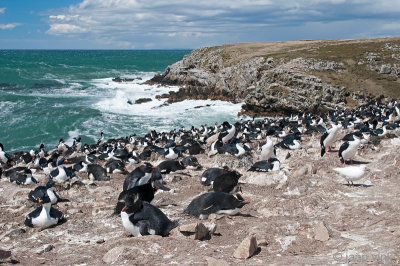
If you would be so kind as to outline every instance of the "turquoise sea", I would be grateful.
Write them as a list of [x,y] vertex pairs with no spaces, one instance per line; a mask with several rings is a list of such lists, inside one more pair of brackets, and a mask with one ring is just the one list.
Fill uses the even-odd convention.
[[[71,145],[74,137],[81,136],[83,143],[95,143],[103,130],[107,139],[135,134],[143,135],[154,129],[160,131],[183,127],[188,128],[192,125],[197,126],[204,124],[212,125],[216,122],[235,121],[241,105],[218,101],[187,101],[166,105],[165,99],[157,100],[154,96],[179,88],[145,85],[143,82],[164,71],[167,66],[182,59],[191,50],[26,50],[0,50],[0,142],[4,145],[6,152],[27,151],[44,143],[47,150],[55,148],[60,138],[65,139]],[[128,104],[140,98],[153,98],[151,102],[140,104]],[[135,79],[132,81],[119,83],[111,80],[116,77]]]

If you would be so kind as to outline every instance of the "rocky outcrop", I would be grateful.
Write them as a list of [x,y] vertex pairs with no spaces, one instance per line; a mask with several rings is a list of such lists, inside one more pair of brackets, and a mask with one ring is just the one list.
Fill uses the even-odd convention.
[[[334,109],[339,106],[366,104],[374,100],[380,93],[372,93],[360,85],[357,80],[366,81],[364,73],[360,74],[358,67],[367,65],[360,70],[366,72],[370,71],[377,72],[381,75],[400,75],[400,64],[393,63],[400,58],[400,45],[390,42],[381,42],[378,51],[376,45],[359,58],[356,52],[351,50],[355,43],[346,44],[324,44],[312,49],[285,51],[280,54],[266,54],[262,55],[255,53],[248,56],[237,56],[245,48],[239,43],[233,53],[231,47],[223,46],[197,49],[178,62],[168,67],[162,75],[157,75],[149,82],[167,85],[176,85],[183,86],[176,92],[170,92],[168,96],[170,103],[187,99],[216,99],[237,102],[244,102],[242,113],[255,116],[264,115],[284,114],[307,111],[316,112]],[[336,55],[321,56],[328,48],[335,52],[334,48],[338,50]],[[386,58],[388,53],[391,53],[389,64]],[[373,88],[375,80],[370,80],[369,84]],[[377,77],[377,87],[382,78]]]

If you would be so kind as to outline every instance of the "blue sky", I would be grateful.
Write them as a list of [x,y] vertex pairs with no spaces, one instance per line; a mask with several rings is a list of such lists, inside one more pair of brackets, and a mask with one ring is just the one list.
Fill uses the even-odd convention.
[[25,0],[0,0],[0,49],[155,49],[194,48],[241,42],[300,40],[305,39],[341,39],[392,36],[400,36],[400,0],[239,0],[205,0],[201,1],[185,0]]

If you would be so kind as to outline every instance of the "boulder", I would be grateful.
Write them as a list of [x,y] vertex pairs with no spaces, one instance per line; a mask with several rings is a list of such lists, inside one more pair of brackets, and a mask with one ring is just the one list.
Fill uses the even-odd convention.
[[252,256],[256,251],[258,247],[257,245],[257,241],[255,236],[248,236],[242,241],[238,247],[234,252],[233,256],[236,258],[241,259],[246,259]]

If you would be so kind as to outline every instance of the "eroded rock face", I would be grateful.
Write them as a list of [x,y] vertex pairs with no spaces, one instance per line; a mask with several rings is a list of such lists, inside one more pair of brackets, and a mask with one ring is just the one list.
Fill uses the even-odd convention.
[[244,59],[233,64],[228,64],[230,55],[226,54],[223,48],[203,48],[195,50],[180,61],[173,64],[166,69],[163,75],[156,75],[149,83],[160,83],[166,85],[179,85],[184,86],[177,92],[169,92],[169,102],[175,102],[187,99],[210,99],[237,102],[244,102],[242,113],[255,116],[262,115],[288,114],[294,112],[301,112],[305,111],[318,112],[334,109],[336,107],[346,105],[349,98],[359,105],[368,103],[373,98],[358,91],[350,93],[344,86],[327,83],[311,73],[315,72],[326,73],[332,72],[339,73],[346,71],[345,65],[341,63],[308,58],[281,59],[270,57],[266,58],[258,56]]

